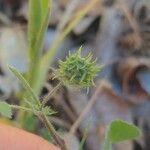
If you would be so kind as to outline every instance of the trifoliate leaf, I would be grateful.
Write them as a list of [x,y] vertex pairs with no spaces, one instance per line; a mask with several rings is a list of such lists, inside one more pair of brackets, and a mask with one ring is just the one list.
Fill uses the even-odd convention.
[[[29,15],[30,13],[29,17],[28,32],[29,47],[32,48],[34,47],[36,40],[36,38],[40,29],[42,17],[42,10],[41,1],[39,0],[30,0],[29,3]],[[32,51],[31,53],[33,53]]]
[[0,114],[5,117],[10,118],[11,118],[12,114],[12,111],[10,106],[8,106],[10,105],[5,102],[0,102]]

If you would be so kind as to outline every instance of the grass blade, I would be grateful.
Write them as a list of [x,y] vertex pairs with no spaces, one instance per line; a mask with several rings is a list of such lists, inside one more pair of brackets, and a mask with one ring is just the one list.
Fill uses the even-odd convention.
[[42,15],[41,15],[42,13],[41,0],[29,0],[29,15],[30,13],[29,18],[28,29],[28,33],[29,49],[29,55],[31,60],[33,58],[35,53],[34,48],[36,41],[37,36],[40,28],[41,26]]

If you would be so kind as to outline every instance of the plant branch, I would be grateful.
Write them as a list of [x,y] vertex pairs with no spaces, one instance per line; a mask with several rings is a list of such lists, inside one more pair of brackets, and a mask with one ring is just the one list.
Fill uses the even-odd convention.
[[13,109],[18,109],[23,110],[29,112],[36,113],[31,109],[26,107],[15,105],[8,105]]
[[43,103],[42,101],[43,106],[47,103],[51,96],[61,87],[62,83],[60,82],[55,86],[57,87],[54,87],[43,99]]
[[16,105],[9,105],[11,108],[16,109],[23,110],[29,112],[31,112],[38,116],[41,121],[42,119],[42,123],[43,122],[50,133],[50,135],[51,133],[57,145],[58,145],[63,149],[61,150],[66,150],[65,145],[65,143],[63,139],[58,135],[53,126],[48,119],[46,115],[41,112],[37,113],[31,109],[29,108]]
[[67,150],[65,145],[65,141],[60,137],[56,131],[53,126],[48,119],[46,115],[42,113],[40,117],[39,117],[45,125],[48,130],[50,133],[50,135],[51,133],[57,145],[61,147],[62,150]]
[[99,94],[102,90],[102,88],[104,84],[100,82],[95,92],[92,96],[85,108],[81,113],[75,122],[72,126],[70,130],[71,135],[72,134],[76,134],[75,133],[79,126],[81,122],[85,116],[90,110],[91,109],[98,98]]

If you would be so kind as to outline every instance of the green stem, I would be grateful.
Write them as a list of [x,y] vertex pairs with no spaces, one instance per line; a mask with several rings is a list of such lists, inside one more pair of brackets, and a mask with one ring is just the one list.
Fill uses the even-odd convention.
[[54,87],[43,99],[43,103],[42,101],[43,106],[47,103],[51,96],[53,96],[54,93],[61,87],[62,83],[60,82],[55,86],[57,87]]
[[45,125],[48,130],[51,135],[52,133],[52,136],[54,139],[57,145],[61,147],[62,150],[67,150],[65,145],[65,141],[60,137],[56,131],[53,126],[48,119],[46,115],[42,113],[40,117],[39,117]]
[[26,107],[15,105],[9,105],[11,108],[16,109],[24,110],[25,111],[35,113],[32,109]]
[[106,130],[106,132],[104,142],[103,149],[106,150],[112,150],[112,144],[109,137],[110,131],[110,126],[108,126]]
[[67,150],[65,146],[65,143],[63,139],[58,135],[53,126],[49,121],[46,115],[41,112],[37,112],[37,113],[31,109],[29,108],[16,105],[10,105],[11,108],[15,109],[24,110],[25,111],[34,113],[41,121],[42,119],[42,121],[45,125],[48,130],[53,137],[57,145],[59,145],[62,149],[63,150]]

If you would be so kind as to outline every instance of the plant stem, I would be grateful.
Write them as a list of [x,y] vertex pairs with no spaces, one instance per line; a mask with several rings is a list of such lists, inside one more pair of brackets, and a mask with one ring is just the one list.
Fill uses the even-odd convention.
[[109,130],[110,132],[110,126],[108,126],[106,130],[106,132],[104,142],[103,149],[106,150],[112,150],[112,147],[111,142],[109,138],[109,132],[110,134]]
[[26,107],[15,105],[9,105],[11,108],[16,109],[24,110],[25,111],[35,113],[32,109]]
[[60,82],[55,86],[57,87],[54,87],[43,99],[43,103],[42,101],[43,106],[47,103],[51,96],[61,87],[62,83]]
[[42,119],[42,123],[43,122],[50,133],[50,135],[51,133],[57,145],[59,145],[62,149],[63,150],[67,150],[65,146],[65,143],[63,139],[58,135],[53,126],[50,122],[45,114],[41,113],[37,113],[32,110],[32,109],[16,105],[9,105],[11,108],[16,109],[25,110],[23,111],[31,112],[38,116],[41,121]]
[[98,87],[97,87],[95,92],[92,96],[88,103],[85,107],[84,109],[79,116],[72,126],[69,132],[72,134],[76,134],[75,133],[79,126],[81,122],[87,113],[88,113],[95,103],[99,96],[99,94],[102,90],[103,84],[99,83]]
[[50,133],[50,135],[51,133],[57,145],[61,147],[62,150],[67,150],[65,145],[65,141],[60,137],[56,131],[53,126],[48,119],[46,115],[42,113],[39,118],[41,119]]

